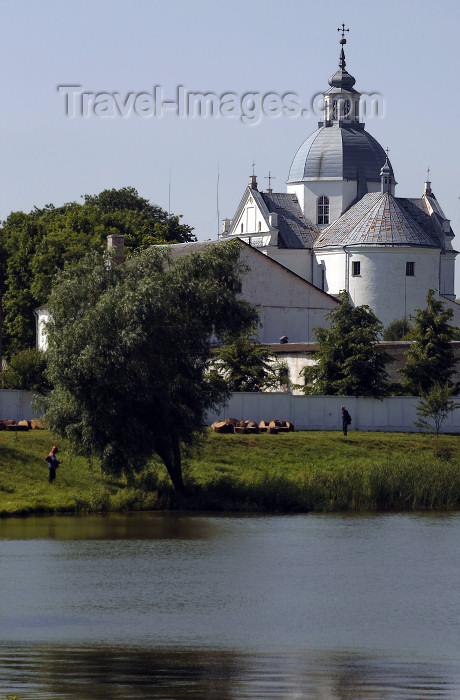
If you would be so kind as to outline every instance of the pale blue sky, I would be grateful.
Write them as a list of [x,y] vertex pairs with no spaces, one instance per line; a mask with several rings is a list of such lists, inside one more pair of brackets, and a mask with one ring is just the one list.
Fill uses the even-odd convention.
[[[112,187],[134,186],[141,195],[167,209],[171,174],[171,209],[194,227],[199,240],[217,236],[216,182],[218,161],[220,172],[219,205],[221,218],[232,217],[246,186],[253,159],[261,188],[267,186],[265,175],[274,174],[274,191],[283,191],[293,156],[303,140],[316,128],[318,117],[263,117],[257,125],[247,125],[237,118],[180,118],[171,113],[162,118],[66,118],[63,97],[56,89],[59,84],[81,84],[86,91],[127,93],[151,92],[155,84],[163,86],[166,99],[173,97],[177,84],[192,92],[238,93],[295,92],[308,107],[312,97],[328,87],[327,79],[337,68],[339,49],[337,28],[343,21],[350,29],[346,50],[347,68],[356,78],[356,88],[362,92],[380,92],[384,100],[385,116],[366,120],[366,128],[389,152],[398,184],[396,195],[420,197],[429,165],[433,190],[457,233],[456,247],[460,250],[460,148],[458,132],[460,96],[454,72],[460,63],[459,23],[460,11],[455,0],[387,0],[383,3],[369,0],[314,2],[307,0],[235,0],[228,2],[168,0],[0,0],[0,93],[2,97],[0,163],[0,219],[14,210],[27,211],[51,202],[57,205]],[[457,296],[460,296],[460,260],[457,264]]]

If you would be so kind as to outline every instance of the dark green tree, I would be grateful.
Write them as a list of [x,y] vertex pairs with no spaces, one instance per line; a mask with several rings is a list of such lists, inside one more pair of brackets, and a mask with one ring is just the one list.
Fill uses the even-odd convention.
[[353,307],[347,292],[343,291],[339,295],[341,304],[326,317],[330,322],[329,329],[314,328],[319,350],[315,355],[316,364],[305,368],[303,373],[309,384],[306,388],[307,392],[317,394],[351,396],[384,396],[388,391],[386,365],[392,359],[378,347],[378,338],[384,328],[368,306]]
[[383,336],[383,341],[396,341],[403,340],[407,336],[410,331],[410,326],[409,321],[405,318],[397,319],[392,322],[388,326],[384,331]]
[[446,385],[454,374],[456,361],[451,341],[454,337],[455,329],[448,323],[453,314],[452,310],[444,308],[444,303],[435,297],[435,292],[432,288],[428,293],[426,300],[428,306],[424,309],[418,309],[410,336],[413,341],[407,355],[406,366],[400,370],[402,377],[402,385],[404,392],[413,395],[421,395],[427,393],[435,383]]
[[52,388],[46,377],[46,354],[35,349],[28,349],[19,352],[11,358],[7,370],[2,373],[2,388],[7,389],[21,389],[36,393],[44,396]]
[[183,490],[181,448],[192,444],[204,425],[207,412],[225,400],[230,393],[223,378],[208,372],[212,356],[211,343],[213,338],[221,339],[227,332],[235,335],[252,326],[256,320],[256,313],[252,306],[237,297],[241,289],[240,276],[245,271],[239,259],[241,249],[237,241],[224,244],[208,246],[203,252],[167,259],[167,254],[150,248],[132,257],[130,265],[109,264],[106,254],[93,253],[61,275],[49,303],[54,322],[49,327],[48,374],[53,387],[46,412],[46,418],[52,430],[68,438],[77,454],[100,458],[103,472],[119,475],[137,472],[156,454],[163,460],[176,490]]
[[261,344],[255,334],[257,329],[253,328],[236,337],[226,336],[223,344],[216,353],[217,365],[219,369],[223,374],[231,392],[257,392],[269,387],[275,387],[279,382],[279,378],[273,368],[271,362],[272,357],[267,347]]
[[103,251],[107,244],[107,236],[111,234],[123,234],[125,238],[125,251],[128,258],[134,251],[159,243],[185,242],[194,239],[191,227],[179,223],[179,217],[167,213],[138,195],[135,189],[126,187],[119,190],[106,190],[95,196],[86,195],[83,204],[71,203],[57,208],[50,204],[41,209],[36,208],[28,214],[17,212],[12,212],[2,226],[0,241],[0,270],[2,274],[3,326],[4,354],[10,357],[20,350],[32,347],[35,341],[35,332],[33,310],[46,302],[52,290],[57,274],[68,265],[72,265],[91,250]]

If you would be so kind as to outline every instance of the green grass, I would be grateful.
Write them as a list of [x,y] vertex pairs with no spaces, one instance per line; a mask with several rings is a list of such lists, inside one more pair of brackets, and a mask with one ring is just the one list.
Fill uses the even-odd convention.
[[54,441],[48,431],[30,431],[25,433],[0,432],[0,515],[45,512],[105,511],[179,508],[199,510],[278,512],[456,509],[460,508],[460,453],[458,436],[441,435],[437,438],[419,434],[350,432],[346,439],[340,432],[300,432],[275,435],[219,435],[208,430],[199,452],[189,457],[183,466],[189,496],[180,498],[174,494],[162,464],[153,464],[130,483],[123,479],[106,478],[100,472],[97,464],[90,465],[85,459],[73,457],[67,452],[65,441],[59,440],[62,467],[58,470],[55,484],[48,484],[48,468],[44,459]]

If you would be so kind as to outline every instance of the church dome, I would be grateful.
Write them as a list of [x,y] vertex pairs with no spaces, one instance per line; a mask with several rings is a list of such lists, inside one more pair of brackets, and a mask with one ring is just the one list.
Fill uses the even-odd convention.
[[[381,179],[380,171],[387,158],[385,151],[375,139],[356,122],[349,124],[341,122],[326,126],[322,126],[307,138],[296,153],[291,166],[288,180],[288,184],[309,180],[328,179],[341,180],[364,181],[380,183]],[[392,177],[393,172],[390,165]]]

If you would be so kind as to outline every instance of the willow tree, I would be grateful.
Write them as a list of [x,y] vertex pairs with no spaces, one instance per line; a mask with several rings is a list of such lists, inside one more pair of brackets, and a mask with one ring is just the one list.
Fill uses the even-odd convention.
[[114,475],[129,474],[141,470],[156,453],[164,462],[175,488],[180,491],[184,489],[181,464],[181,448],[192,443],[204,425],[207,412],[221,404],[228,396],[228,387],[222,378],[209,371],[212,341],[222,338],[226,333],[237,334],[252,326],[257,315],[252,306],[238,298],[244,269],[239,260],[241,248],[237,242],[206,246],[205,251],[176,258],[152,248],[135,255],[128,265],[116,265],[108,255],[93,253],[61,275],[50,302],[53,321],[49,327],[48,376],[54,387],[45,416],[52,430],[69,439],[76,453],[100,459],[102,471]]

